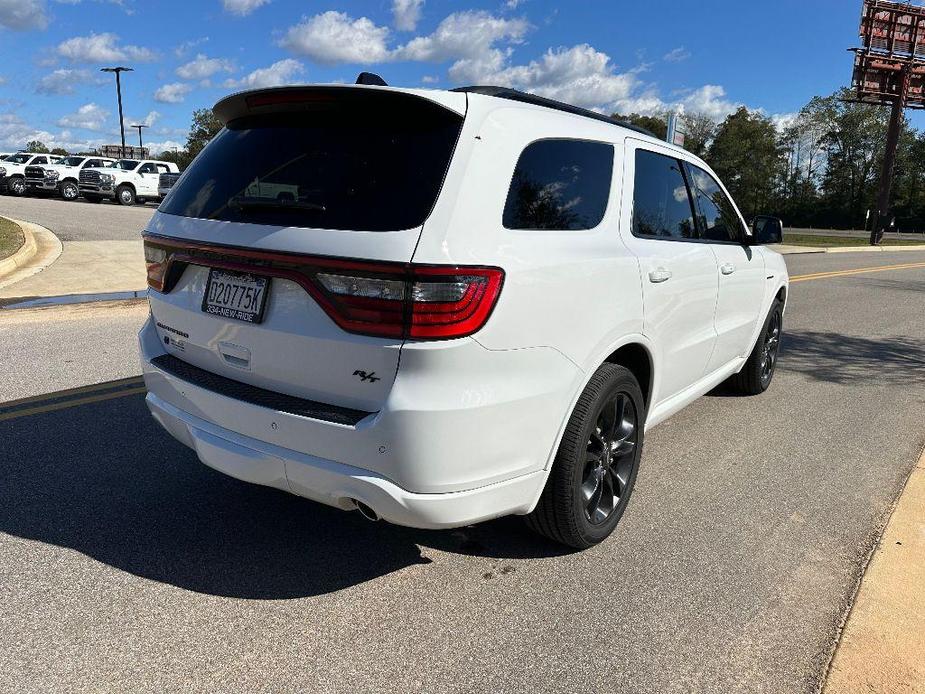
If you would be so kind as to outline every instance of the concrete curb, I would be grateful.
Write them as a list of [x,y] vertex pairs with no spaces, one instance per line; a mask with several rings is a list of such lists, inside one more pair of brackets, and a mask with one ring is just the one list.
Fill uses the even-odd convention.
[[23,233],[24,239],[23,245],[12,255],[0,261],[0,280],[11,274],[16,270],[24,266],[35,256],[38,247],[34,235],[31,230],[15,221],[5,217],[3,218],[17,225]]
[[831,248],[807,246],[792,246],[784,244],[783,246],[768,246],[782,255],[817,253],[846,253],[869,252],[892,252],[897,251],[901,252],[914,251],[925,252],[925,244],[919,245],[907,245],[885,246],[835,247]]
[[63,245],[56,235],[45,227],[27,221],[4,217],[17,224],[23,231],[24,235],[31,237],[34,248],[29,258],[19,260],[6,272],[0,272],[0,291],[41,272],[54,263],[61,255],[63,251]]
[[823,694],[847,694],[875,692],[925,692],[925,607],[919,598],[925,586],[925,450],[908,477],[869,560],[844,623],[822,687]]

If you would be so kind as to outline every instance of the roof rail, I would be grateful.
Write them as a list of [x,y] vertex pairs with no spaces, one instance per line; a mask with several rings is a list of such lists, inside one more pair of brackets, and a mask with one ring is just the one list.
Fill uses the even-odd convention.
[[544,107],[580,116],[623,127],[651,137],[658,138],[653,132],[625,121],[620,121],[605,115],[583,108],[552,99],[531,94],[509,88],[494,86],[473,85],[464,87],[456,88],[450,91],[481,94]]

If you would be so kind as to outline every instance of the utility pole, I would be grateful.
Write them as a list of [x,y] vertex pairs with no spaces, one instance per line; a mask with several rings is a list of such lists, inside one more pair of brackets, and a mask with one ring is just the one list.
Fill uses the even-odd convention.
[[134,124],[130,127],[136,128],[138,130],[139,142],[139,147],[142,151],[142,156],[144,156],[143,153],[142,128],[150,127],[146,124]]
[[900,88],[898,93],[892,99],[891,115],[888,130],[878,198],[878,213],[876,222],[871,231],[870,245],[881,245],[884,233],[891,224],[890,203],[897,151],[904,120],[904,115],[911,74],[911,66],[907,64],[902,67],[902,73],[899,79]]
[[134,70],[130,67],[118,66],[114,67],[101,68],[100,71],[114,73],[116,77],[117,94],[121,139],[121,157],[125,159],[125,135],[122,102],[120,73]]

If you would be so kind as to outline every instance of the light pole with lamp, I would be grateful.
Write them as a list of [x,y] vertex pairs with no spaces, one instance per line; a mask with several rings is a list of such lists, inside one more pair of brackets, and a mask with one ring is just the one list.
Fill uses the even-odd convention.
[[116,79],[117,92],[119,116],[121,137],[121,157],[125,158],[125,137],[123,115],[121,91],[121,83],[120,76],[121,72],[133,71],[133,69],[128,67],[119,66],[113,67],[101,68],[100,71],[106,72],[115,73]]

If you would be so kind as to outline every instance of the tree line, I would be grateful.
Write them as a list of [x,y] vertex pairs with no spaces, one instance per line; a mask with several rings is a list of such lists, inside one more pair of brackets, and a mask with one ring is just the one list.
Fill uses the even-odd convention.
[[[854,92],[844,89],[829,96],[812,98],[791,121],[779,127],[765,114],[742,107],[718,124],[703,114],[683,114],[680,128],[686,135],[686,148],[706,160],[728,187],[744,215],[769,214],[781,217],[788,227],[847,228],[862,229],[874,223],[889,115],[889,108],[851,102]],[[897,231],[925,231],[925,134],[906,123],[899,144],[891,205]],[[646,128],[662,139],[667,133],[667,113],[650,116],[614,114],[614,118]]]

